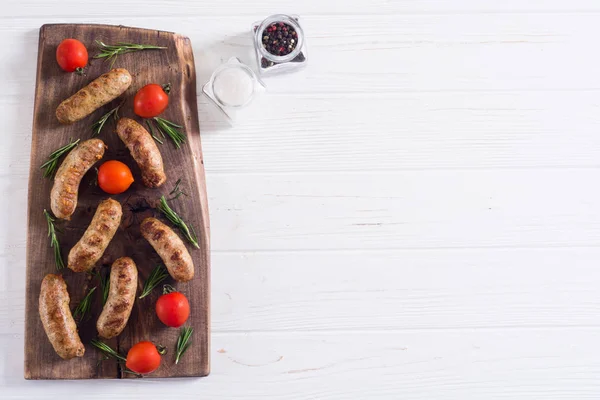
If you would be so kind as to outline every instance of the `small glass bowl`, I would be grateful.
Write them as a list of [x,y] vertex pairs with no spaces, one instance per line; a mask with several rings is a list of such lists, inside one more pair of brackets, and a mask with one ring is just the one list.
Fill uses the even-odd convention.
[[[264,20],[253,24],[252,32],[254,39],[254,44],[256,55],[258,71],[263,75],[297,70],[305,66],[307,61],[306,44],[304,32],[299,23],[299,17],[282,14],[277,14],[268,17]],[[293,51],[284,56],[278,56],[268,52],[262,43],[263,33],[266,28],[275,23],[280,22],[293,27],[297,34],[297,44]]]
[[[257,77],[252,69],[242,62],[237,57],[233,57],[225,63],[221,65],[214,71],[209,80],[202,88],[203,92],[211,101],[227,118],[229,122],[233,124],[237,120],[246,112],[244,110],[248,108],[255,98],[265,90],[265,86]],[[241,71],[251,79],[252,83],[252,87],[251,92],[246,100],[238,104],[234,104],[223,99],[218,96],[218,91],[215,90],[215,83],[221,74],[232,69],[236,69]]]

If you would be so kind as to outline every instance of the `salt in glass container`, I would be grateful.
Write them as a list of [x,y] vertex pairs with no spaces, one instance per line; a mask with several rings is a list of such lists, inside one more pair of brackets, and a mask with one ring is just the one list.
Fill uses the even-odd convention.
[[209,81],[203,86],[202,91],[212,102],[226,117],[229,122],[233,124],[238,120],[245,117],[248,107],[258,95],[265,91],[265,86],[256,76],[253,70],[234,56],[216,69],[213,73]]

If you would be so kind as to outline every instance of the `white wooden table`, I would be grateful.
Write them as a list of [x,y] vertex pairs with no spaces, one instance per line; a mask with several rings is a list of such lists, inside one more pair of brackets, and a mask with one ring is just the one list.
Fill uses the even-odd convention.
[[[100,2],[23,0],[4,3],[0,15],[0,123],[2,138],[0,156],[0,399],[54,398],[121,399],[600,399],[600,86],[600,3],[596,0],[343,0],[233,0],[228,2],[180,0],[105,0]],[[23,380],[23,354],[26,208],[38,27],[49,22],[82,22],[120,24],[180,32],[192,38],[200,86],[213,68],[233,55],[251,61],[250,23],[276,12],[300,13],[308,37],[309,65],[304,72],[268,81],[270,104],[250,121],[229,130],[213,116],[201,96],[199,109],[209,192],[212,233],[212,374],[205,379],[54,382],[32,382]]]

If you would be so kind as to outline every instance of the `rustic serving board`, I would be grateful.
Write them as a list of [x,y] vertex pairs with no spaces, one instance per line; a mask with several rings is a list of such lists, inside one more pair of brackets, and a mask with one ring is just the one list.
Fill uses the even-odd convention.
[[[191,282],[177,284],[170,278],[166,280],[188,296],[192,314],[186,325],[194,327],[193,343],[178,365],[174,365],[175,347],[179,329],[167,328],[156,317],[154,306],[162,288],[155,289],[152,294],[136,302],[126,329],[116,338],[106,342],[124,354],[138,341],[147,340],[167,346],[168,350],[159,369],[151,377],[202,377],[209,373],[209,296],[210,292],[209,223],[205,178],[197,115],[196,78],[192,48],[189,38],[167,32],[118,26],[79,24],[43,25],[40,30],[29,184],[25,334],[25,379],[60,379],[129,378],[113,360],[107,360],[89,343],[97,334],[95,325],[102,308],[99,281],[94,276],[65,269],[61,271],[67,283],[73,310],[91,286],[98,286],[92,304],[91,319],[79,324],[79,332],[86,349],[84,357],[63,361],[54,351],[44,332],[38,311],[38,300],[41,281],[46,274],[56,272],[52,249],[50,249],[43,209],[50,209],[50,192],[52,180],[44,178],[39,167],[53,150],[69,142],[70,138],[92,138],[91,125],[104,114],[125,99],[119,115],[142,121],[132,113],[133,94],[147,83],[172,83],[169,107],[162,116],[183,126],[187,135],[187,143],[177,150],[169,140],[159,147],[164,161],[167,181],[160,189],[148,189],[142,185],[140,171],[126,148],[114,131],[115,121],[108,121],[99,137],[107,144],[108,149],[96,168],[104,161],[114,159],[124,162],[132,169],[135,181],[128,191],[120,195],[110,196],[122,203],[124,215],[121,226],[95,270],[107,274],[113,261],[120,256],[131,256],[139,268],[138,296],[147,277],[161,259],[141,236],[138,225],[146,216],[155,216],[164,220],[154,206],[162,194],[168,195],[179,177],[188,196],[171,201],[171,205],[195,230],[199,238],[200,250],[188,245],[195,265],[195,277]],[[148,50],[119,56],[114,66],[128,69],[133,77],[133,84],[122,97],[103,107],[83,120],[71,125],[61,125],[55,117],[55,110],[59,103],[111,68],[109,63],[91,58],[97,52],[93,42],[96,38],[108,43],[127,42],[166,46],[167,50]],[[65,262],[69,251],[85,231],[99,202],[108,196],[95,185],[95,173],[92,168],[81,182],[77,209],[71,220],[59,223],[61,249]],[[55,50],[62,39],[72,37],[84,42],[90,54],[90,63],[84,76],[63,72],[56,63]]]

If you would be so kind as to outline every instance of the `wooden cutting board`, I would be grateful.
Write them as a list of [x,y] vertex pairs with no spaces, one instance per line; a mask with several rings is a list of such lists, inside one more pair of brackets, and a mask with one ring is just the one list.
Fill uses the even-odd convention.
[[[175,349],[179,329],[165,327],[156,317],[154,306],[162,291],[162,285],[142,300],[137,299],[127,326],[120,336],[106,342],[124,354],[138,341],[148,340],[168,347],[160,367],[151,377],[202,377],[209,373],[209,297],[210,291],[209,224],[205,178],[198,123],[195,67],[191,43],[188,38],[167,32],[118,26],[79,24],[43,25],[40,30],[29,184],[25,334],[25,379],[60,379],[129,378],[113,360],[103,360],[103,355],[88,343],[97,335],[95,325],[102,308],[99,281],[94,276],[65,269],[61,271],[67,283],[73,310],[91,286],[98,286],[92,304],[91,318],[79,325],[79,332],[86,349],[84,357],[63,361],[54,351],[45,334],[38,312],[38,300],[41,281],[47,273],[56,273],[53,253],[50,247],[43,210],[50,209],[50,192],[53,180],[44,178],[40,166],[54,149],[68,143],[70,138],[92,138],[91,125],[122,100],[118,99],[96,111],[90,116],[72,125],[61,125],[55,117],[55,111],[59,103],[111,68],[109,63],[91,58],[97,51],[93,41],[98,39],[110,44],[125,42],[167,46],[167,50],[147,50],[118,56],[113,68],[126,68],[133,77],[133,84],[122,97],[126,99],[119,115],[141,120],[132,112],[133,94],[147,83],[171,83],[170,105],[162,117],[184,126],[188,141],[178,150],[169,140],[159,147],[164,161],[167,181],[160,189],[148,189],[142,185],[139,169],[114,131],[115,121],[108,121],[99,137],[109,148],[96,167],[106,160],[115,159],[126,163],[133,172],[135,181],[125,194],[111,196],[122,204],[124,214],[121,226],[95,269],[106,274],[115,258],[126,256],[133,258],[139,270],[138,297],[148,275],[160,261],[159,256],[141,236],[138,225],[146,216],[156,216],[166,222],[154,207],[161,195],[168,195],[178,178],[188,195],[171,201],[171,205],[187,223],[193,225],[199,238],[200,250],[188,245],[195,265],[195,277],[191,282],[177,284],[170,278],[166,281],[187,295],[191,306],[191,315],[186,325],[194,328],[191,346],[178,365],[174,365]],[[58,222],[60,245],[65,262],[70,249],[82,236],[101,200],[108,197],[95,183],[95,173],[92,168],[81,182],[77,208],[71,221]],[[85,76],[63,72],[56,63],[55,54],[57,46],[65,38],[76,38],[85,43],[91,59]]]

